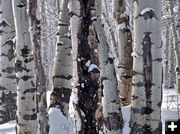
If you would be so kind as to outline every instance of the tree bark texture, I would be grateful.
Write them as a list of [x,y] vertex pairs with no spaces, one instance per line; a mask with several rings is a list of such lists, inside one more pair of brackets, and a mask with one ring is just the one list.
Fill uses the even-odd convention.
[[27,1],[25,0],[13,0],[13,6],[14,16],[16,31],[16,55],[17,57],[15,63],[16,77],[15,77],[17,81],[17,121],[16,130],[17,134],[35,134],[37,131],[37,113],[36,96],[37,87],[36,89],[35,67],[34,65],[35,65],[33,53],[32,49],[32,45],[30,39],[28,19],[27,12],[26,13],[27,7]]
[[160,19],[161,15],[160,16],[161,10],[161,1],[151,0],[152,1],[146,0],[143,1],[137,0],[134,3],[134,37],[135,35],[134,41],[133,52],[136,54],[133,57],[133,65],[132,90],[131,113],[131,119],[130,124],[131,130],[130,134],[158,134],[162,133],[161,116],[161,100],[162,68],[161,62],[162,60],[161,51],[162,47],[161,40]]
[[99,79],[100,76],[99,65],[97,48],[98,46],[98,41],[96,32],[95,28],[97,17],[96,18],[95,0],[86,0],[88,1],[80,0],[70,0],[69,8],[70,10],[70,20],[72,40],[72,45],[73,67],[73,92],[71,96],[75,96],[78,97],[78,101],[74,101],[74,108],[76,112],[76,133],[81,134],[92,134],[90,133],[96,134],[98,133],[95,115],[98,105],[99,99],[98,101]]
[[34,59],[35,63],[36,83],[37,91],[37,95],[38,113],[38,119],[40,128],[39,131],[40,134],[48,134],[49,130],[48,119],[47,107],[46,98],[47,87],[46,86],[46,78],[44,69],[42,61],[41,52],[41,29],[40,20],[38,20],[36,15],[37,11],[37,0],[28,0],[28,8],[27,13],[28,11],[29,25],[29,30],[31,39],[31,43],[33,48]]
[[115,73],[115,70],[112,57],[110,57],[109,52],[110,54],[109,46],[106,39],[105,32],[102,25],[103,25],[101,21],[101,0],[97,1],[97,17],[98,15],[96,27],[100,43],[98,48],[100,65],[101,71],[100,73],[101,77],[101,82],[102,86],[101,87],[103,91],[103,96],[102,100],[103,112],[104,123],[105,131],[106,134],[121,134],[122,132],[123,122],[121,110],[119,97],[119,93],[117,81]]
[[121,99],[123,105],[127,105],[130,104],[130,100],[132,83],[132,76],[131,71],[132,73],[132,68],[133,58],[131,57],[132,49],[132,38],[130,28],[130,23],[129,25],[130,18],[128,10],[126,8],[126,0],[113,0],[113,15],[116,22],[117,36],[117,45],[119,53],[119,57],[118,58],[119,62],[118,67],[119,68],[116,73],[119,73],[116,75],[120,78],[118,78],[119,82],[119,87]]
[[10,0],[2,0],[0,4],[1,17],[0,28],[0,75],[0,124],[4,123],[8,121],[13,120],[15,119],[16,111],[16,87],[15,69],[13,65],[15,60],[15,53],[14,46],[15,48],[15,43],[13,40],[14,36],[15,38],[15,33],[13,16],[12,5],[12,1]]

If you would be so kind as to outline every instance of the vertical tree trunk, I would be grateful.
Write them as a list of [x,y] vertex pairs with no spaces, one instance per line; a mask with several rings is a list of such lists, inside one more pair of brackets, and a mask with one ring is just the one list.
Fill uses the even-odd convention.
[[131,57],[132,49],[132,39],[131,34],[129,21],[130,19],[128,10],[126,8],[126,1],[124,0],[113,0],[113,15],[116,22],[116,27],[118,35],[117,40],[118,44],[119,56],[118,58],[119,62],[118,68],[119,68],[117,73],[120,80],[119,87],[120,91],[120,95],[122,99],[124,105],[130,104],[130,100],[132,83],[132,73],[131,75],[132,70],[132,66],[133,58]]
[[161,83],[162,69],[161,60],[162,62],[161,53],[162,46],[161,43],[161,33],[160,26],[161,0],[157,1],[158,0],[145,0],[141,1],[134,1],[134,37],[135,35],[134,41],[134,45],[133,50],[135,54],[133,58],[133,67],[132,90],[132,98],[131,105],[132,103],[131,112],[131,120],[130,124],[131,130],[130,134],[162,134],[161,128],[162,130],[161,119]]
[[169,61],[169,38],[170,38],[169,33],[169,29],[168,25],[169,27],[168,23],[166,28],[165,35],[165,47],[164,52],[165,56],[164,63],[164,71],[163,69],[164,75],[164,81],[163,79],[164,87],[167,88],[169,87],[168,83],[169,85],[169,79],[170,81],[169,77],[168,72],[169,74],[169,63],[168,65]]
[[69,8],[70,10],[70,21],[72,40],[72,45],[73,67],[73,91],[71,99],[76,98],[72,96],[74,96],[78,97],[78,101],[74,101],[74,107],[76,111],[77,115],[75,118],[79,118],[76,122],[76,133],[81,134],[97,134],[99,130],[96,130],[96,120],[95,116],[96,110],[98,107],[98,100],[99,78],[100,76],[98,56],[97,50],[98,42],[96,33],[95,28],[96,21],[96,17],[95,0],[89,0],[85,1],[79,0],[70,0]]
[[[53,87],[50,99],[50,110],[53,110],[54,108],[58,108],[62,114],[63,117],[61,118],[64,125],[69,131],[70,129],[72,130],[71,126],[68,121],[69,117],[69,106],[70,98],[72,90],[71,82],[72,80],[72,57],[71,52],[72,48],[71,41],[71,35],[69,29],[68,29],[70,24],[69,17],[69,11],[67,6],[68,4],[68,0],[62,0],[61,3],[61,5],[59,11],[61,10],[61,12],[59,12],[59,16],[58,31],[57,36],[56,51],[54,63],[54,70],[52,79],[53,81]],[[50,119],[51,121],[51,116],[54,116],[52,111],[52,113],[50,115]],[[56,128],[58,131],[58,127],[60,129],[62,129],[57,126],[60,124],[57,124]],[[50,123],[50,132],[52,128]]]
[[13,6],[14,16],[16,31],[16,54],[17,58],[15,64],[16,73],[17,81],[17,124],[16,128],[17,134],[27,134],[25,133],[31,134],[35,134],[37,131],[37,115],[36,94],[36,84],[34,60],[32,48],[32,45],[30,41],[30,35],[28,29],[29,29],[27,13],[26,11],[27,7],[27,1],[25,0],[13,0]]
[[48,119],[47,107],[46,98],[46,91],[47,93],[46,86],[46,78],[42,62],[41,53],[41,29],[40,20],[38,20],[36,15],[37,11],[37,0],[28,0],[28,10],[29,25],[30,29],[29,30],[31,39],[31,43],[33,47],[34,52],[35,68],[36,77],[37,93],[38,113],[38,117],[40,128],[39,133],[42,134],[48,134],[49,130]]
[[173,9],[173,5],[172,0],[167,0],[168,3],[170,16],[172,16],[172,20],[171,18],[172,23],[171,24],[172,28],[172,32],[174,40],[175,55],[176,61],[176,70],[175,68],[176,74],[176,86],[177,92],[179,92],[180,94],[180,47],[178,45],[178,36],[176,30],[174,16],[173,18],[174,14]]
[[1,18],[0,27],[1,31],[0,38],[0,124],[4,123],[10,120],[14,120],[15,119],[16,109],[16,87],[15,70],[13,65],[15,60],[15,56],[14,51],[15,44],[13,40],[13,39],[15,35],[14,24],[12,8],[12,1],[10,0],[4,0],[0,2],[0,4]]
[[108,134],[120,134],[122,133],[123,121],[121,111],[119,96],[118,86],[114,68],[113,61],[112,57],[109,56],[109,48],[105,34],[105,32],[102,26],[101,17],[101,0],[98,0],[97,3],[97,15],[98,17],[96,26],[98,35],[100,42],[98,49],[99,53],[99,57],[101,72],[101,81],[103,93],[102,103],[103,107],[103,114],[105,129],[105,133]]

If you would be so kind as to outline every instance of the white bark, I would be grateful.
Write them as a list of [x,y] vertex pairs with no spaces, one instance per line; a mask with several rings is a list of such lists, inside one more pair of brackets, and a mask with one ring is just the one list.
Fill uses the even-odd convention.
[[118,56],[119,63],[117,68],[118,68],[116,73],[119,73],[117,74],[119,81],[119,85],[120,95],[122,99],[122,104],[126,105],[130,103],[131,90],[132,84],[132,73],[131,75],[132,69],[132,59],[131,55],[132,51],[132,40],[130,28],[129,19],[130,18],[128,8],[127,10],[127,5],[126,0],[113,0],[113,12],[114,18],[116,22],[117,36],[117,45],[119,53],[119,58]]
[[165,42],[164,47],[165,45],[164,53],[165,57],[164,62],[164,71],[163,69],[164,74],[164,78],[163,83],[165,88],[168,88],[169,81],[169,77],[168,72],[169,74],[169,63],[168,65],[169,61],[169,36],[170,38],[169,34],[169,30],[168,23],[166,28],[165,35]]
[[[176,86],[177,92],[179,92],[180,94],[180,48],[179,44],[178,37],[176,30],[174,17],[172,17],[171,21],[173,22],[171,24],[173,37],[174,39],[173,38],[174,44],[175,53],[176,63],[176,70],[175,68],[176,74]],[[173,5],[172,0],[167,0],[168,3],[170,16],[173,16],[174,15],[173,9]]]
[[161,0],[157,1],[158,0],[145,0],[141,1],[134,1],[134,37],[135,35],[134,42],[133,50],[139,57],[133,57],[133,72],[134,72],[132,80],[132,98],[131,105],[132,103],[131,112],[131,120],[130,127],[131,125],[131,130],[130,134],[146,134],[144,133],[151,134],[158,134],[162,133],[161,131],[162,127],[161,122],[161,91],[162,69],[161,60],[162,62],[161,50],[162,46],[161,41],[160,20],[161,16]]
[[26,134],[24,133],[32,134],[36,134],[37,130],[37,116],[36,95],[36,85],[35,70],[35,66],[32,48],[32,45],[30,41],[30,35],[28,30],[29,28],[27,13],[26,11],[27,7],[27,1],[25,0],[13,0],[13,4],[14,18],[16,30],[16,56],[17,56],[15,64],[16,73],[17,81],[17,124],[16,128],[17,134]]
[[0,124],[3,123],[4,123],[10,120],[14,120],[15,119],[16,109],[16,85],[15,70],[13,65],[15,60],[15,55],[14,50],[15,44],[13,40],[14,36],[15,36],[14,25],[13,15],[12,8],[12,1],[10,0],[4,0],[0,2],[0,5],[1,16],[0,27],[0,73]]
[[79,89],[78,90],[79,83],[78,66],[78,35],[78,31],[80,27],[80,17],[79,19],[80,13],[80,4],[79,0],[69,0],[69,6],[68,4],[69,12],[71,12],[76,15],[72,15],[70,18],[71,34],[72,48],[72,52],[73,68],[72,72],[73,76],[72,87],[72,92],[70,100],[70,109],[72,113],[70,113],[72,118],[74,121],[75,129],[75,133],[77,134],[81,134],[82,132],[83,126],[81,118],[80,111],[78,103],[79,99],[78,97]]
[[48,119],[47,107],[46,98],[47,87],[46,86],[46,79],[44,70],[42,62],[41,51],[41,29],[40,20],[38,20],[37,15],[38,10],[37,7],[37,0],[28,0],[28,9],[27,9],[29,21],[29,30],[31,39],[31,43],[33,47],[34,56],[35,64],[35,68],[37,87],[37,95],[38,111],[39,129],[39,133],[42,134],[48,134],[49,130]]
[[105,32],[102,26],[101,19],[101,0],[98,0],[97,3],[97,14],[98,18],[96,26],[97,31],[100,42],[98,49],[99,51],[99,57],[101,72],[101,81],[103,93],[102,103],[103,109],[104,124],[105,128],[105,133],[108,134],[121,134],[122,132],[123,123],[120,105],[119,94],[115,72],[115,71],[113,63],[109,61],[113,61],[112,57],[109,57],[109,52],[110,54],[109,48],[105,34]]
[[[72,58],[71,51],[72,47],[71,42],[71,34],[68,28],[69,28],[69,11],[67,6],[68,4],[68,0],[62,0],[60,8],[61,12],[59,12],[59,19],[57,39],[56,47],[56,51],[54,63],[54,70],[52,79],[53,81],[53,86],[51,95],[50,100],[50,110],[54,108],[58,108],[62,114],[63,117],[61,118],[64,125],[69,131],[73,129],[74,128],[69,128],[73,126],[69,124],[70,122],[68,121],[69,117],[69,108],[70,98],[72,90],[72,84],[71,86],[72,76]],[[50,123],[50,132],[52,127]],[[49,116],[57,116],[52,114]],[[57,123],[57,127],[56,130],[58,128],[58,124]],[[65,118],[66,120],[63,119]]]
[[174,88],[174,83],[176,78],[175,77],[175,63],[174,65],[175,58],[174,51],[173,42],[173,38],[172,31],[173,30],[169,29],[170,31],[169,41],[168,39],[169,43],[169,71],[168,69],[169,75],[169,79],[168,88]]

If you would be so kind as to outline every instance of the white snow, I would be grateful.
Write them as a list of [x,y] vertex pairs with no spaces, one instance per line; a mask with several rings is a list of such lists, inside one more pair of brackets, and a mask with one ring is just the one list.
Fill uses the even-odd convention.
[[50,129],[49,133],[52,134],[74,134],[73,125],[72,121],[71,121],[64,116],[61,111],[57,108],[50,108],[49,113],[48,111],[49,115],[49,119]]
[[121,107],[122,113],[124,124],[123,130],[123,134],[129,134],[130,130],[129,123],[130,119],[130,115],[131,111],[130,113],[131,107],[131,105],[129,105],[127,106]]
[[126,27],[125,23],[120,24],[118,25],[118,29],[123,30],[125,27],[126,29]]
[[136,52],[132,52],[131,55],[133,57],[139,57],[139,54]]
[[0,134],[17,134],[15,133],[15,129],[16,121],[14,120],[12,121],[10,121],[1,125],[0,126]]
[[152,11],[154,12],[154,9],[149,7],[146,8],[141,11],[141,15],[143,15],[147,12]]
[[90,72],[95,69],[99,69],[98,70],[100,69],[94,64],[90,64],[88,71],[89,72]]

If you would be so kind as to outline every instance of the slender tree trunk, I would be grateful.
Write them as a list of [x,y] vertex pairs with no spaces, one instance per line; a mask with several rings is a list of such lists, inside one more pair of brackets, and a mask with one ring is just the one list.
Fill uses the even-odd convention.
[[105,32],[102,26],[101,17],[101,0],[98,0],[97,3],[97,15],[98,17],[96,26],[100,43],[98,49],[99,53],[99,57],[101,72],[101,81],[103,93],[102,103],[103,107],[103,114],[105,129],[105,133],[108,134],[120,134],[122,133],[123,121],[121,111],[119,96],[118,86],[114,68],[113,61],[112,57],[109,56],[109,48],[105,34]]
[[174,88],[174,83],[176,78],[175,77],[175,67],[174,60],[175,62],[174,57],[175,55],[174,54],[173,39],[172,31],[170,27],[169,31],[170,29],[169,43],[169,81],[168,88]]
[[165,35],[165,47],[164,52],[165,56],[164,63],[165,64],[164,68],[163,72],[164,70],[164,81],[163,79],[164,87],[167,88],[168,88],[169,80],[170,80],[169,77],[168,72],[169,74],[169,63],[168,65],[169,61],[169,38],[170,38],[169,33],[169,29],[168,25],[169,27],[168,23],[166,28]]
[[[53,87],[50,100],[50,110],[53,110],[54,108],[58,108],[62,114],[63,117],[61,117],[62,121],[64,125],[69,131],[72,130],[69,120],[69,108],[70,98],[72,90],[72,84],[71,86],[72,78],[72,57],[71,52],[72,48],[71,41],[71,34],[68,28],[69,28],[70,23],[69,18],[69,11],[67,6],[68,4],[68,0],[62,0],[60,8],[61,12],[59,12],[59,20],[57,37],[56,50],[55,58],[54,62],[54,70],[52,79],[53,81]],[[57,116],[52,113],[50,114],[50,118],[51,120],[51,116]],[[56,129],[60,129],[57,123]],[[50,132],[52,128],[50,123]]]
[[70,12],[70,21],[72,40],[72,45],[73,67],[73,91],[71,99],[76,97],[72,97],[74,96],[78,97],[78,101],[74,101],[74,105],[75,113],[77,113],[75,118],[76,120],[76,133],[81,134],[97,134],[99,130],[96,130],[96,121],[95,114],[98,107],[98,100],[99,81],[100,73],[98,65],[99,67],[98,55],[97,51],[98,41],[95,28],[96,22],[96,17],[95,0],[89,0],[85,1],[79,0],[70,0],[69,8]]
[[14,16],[16,31],[16,56],[17,56],[15,64],[17,84],[17,123],[16,130],[17,134],[27,134],[25,133],[32,134],[36,134],[37,130],[37,114],[36,95],[36,85],[35,70],[35,66],[32,48],[32,45],[30,41],[30,35],[28,29],[29,29],[27,11],[26,13],[27,5],[27,1],[25,0],[13,0],[13,6]]
[[30,29],[29,30],[31,39],[31,43],[33,47],[34,52],[35,68],[36,77],[37,93],[38,97],[37,95],[38,101],[37,99],[38,107],[38,117],[40,128],[39,133],[42,134],[48,134],[49,130],[48,119],[47,107],[46,98],[46,91],[47,93],[46,86],[46,78],[42,62],[41,53],[41,29],[40,20],[38,20],[36,16],[37,10],[37,0],[28,0],[28,9],[29,25]]
[[176,25],[176,29],[178,37],[178,40],[180,40],[180,0],[177,0],[178,11],[177,16]]
[[118,35],[117,40],[118,44],[119,58],[118,56],[119,63],[118,68],[119,68],[117,73],[120,80],[119,87],[120,91],[120,95],[122,99],[122,104],[126,105],[129,104],[130,104],[130,100],[132,83],[132,73],[131,75],[132,70],[132,66],[133,58],[131,57],[132,49],[132,38],[131,34],[129,21],[130,19],[128,10],[126,8],[126,1],[124,0],[113,0],[113,12],[114,18],[116,22],[116,27]]
[[176,74],[176,88],[178,93],[180,93],[180,46],[178,46],[178,36],[176,31],[175,22],[173,15],[174,15],[173,9],[173,5],[172,0],[167,0],[168,3],[170,16],[172,16],[172,20],[171,18],[172,23],[171,24],[172,28],[172,32],[174,40],[175,55],[176,61],[176,70],[175,68]]
[[132,87],[131,116],[131,120],[130,124],[131,130],[130,134],[162,134],[161,115],[161,100],[162,68],[161,62],[162,60],[161,51],[162,47],[161,40],[160,20],[161,16],[161,1],[153,0],[145,0],[141,1],[134,1],[134,37],[135,35],[134,41],[133,54],[134,52],[133,63],[133,70]]
[[14,120],[15,119],[16,109],[16,87],[15,70],[13,65],[15,60],[15,56],[14,51],[15,43],[13,40],[13,39],[15,35],[14,24],[12,8],[12,1],[10,0],[4,0],[0,2],[0,5],[1,16],[0,29],[0,54],[0,124],[4,123],[10,120]]

